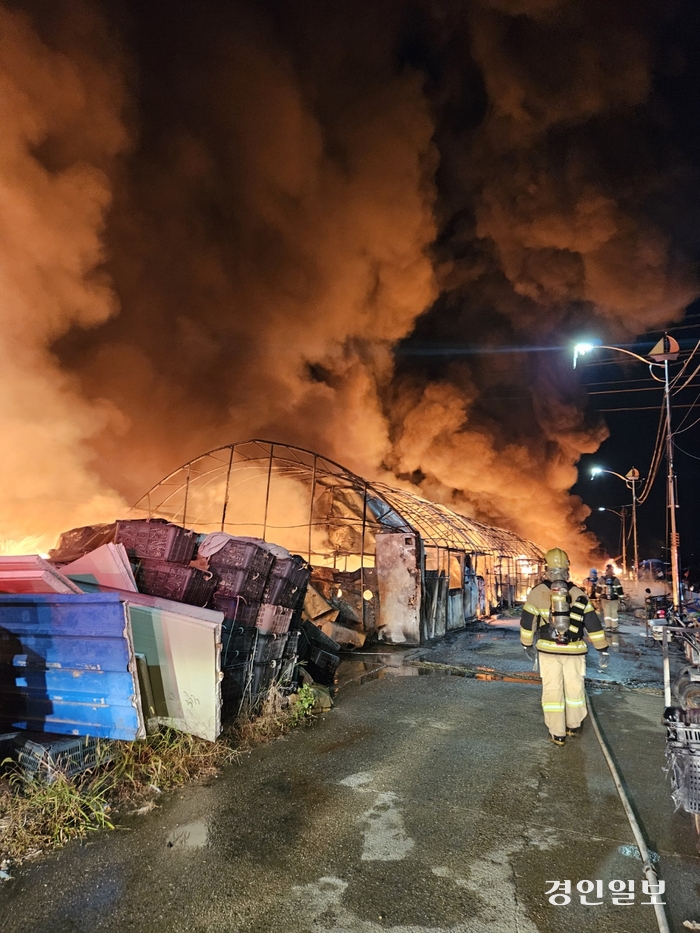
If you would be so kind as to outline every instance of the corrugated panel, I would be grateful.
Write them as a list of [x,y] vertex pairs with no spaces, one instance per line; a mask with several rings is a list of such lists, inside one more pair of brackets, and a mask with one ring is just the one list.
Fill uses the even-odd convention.
[[66,595],[0,595],[0,725],[61,734],[86,735],[114,739],[131,740],[145,736],[134,658],[125,605],[117,593]]

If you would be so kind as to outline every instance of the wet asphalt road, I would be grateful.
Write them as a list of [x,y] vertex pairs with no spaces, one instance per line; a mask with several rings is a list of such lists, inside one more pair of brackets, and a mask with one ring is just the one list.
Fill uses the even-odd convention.
[[[116,832],[100,834],[16,873],[16,879],[0,887],[0,929],[5,933],[92,933],[98,931],[230,931],[312,933],[512,933],[600,931],[606,933],[644,933],[657,929],[653,907],[641,905],[641,863],[634,856],[634,839],[591,727],[561,750],[546,743],[537,687],[518,683],[483,682],[444,674],[417,675],[418,668],[399,667],[394,654],[394,672],[343,687],[334,710],[312,725],[248,754],[209,786],[189,788],[168,798],[160,808]],[[592,687],[590,694],[652,848],[659,853],[672,930],[683,931],[682,920],[700,920],[700,864],[687,815],[674,814],[663,772],[662,698],[653,693]],[[570,906],[550,907],[545,895],[548,880],[635,880],[635,904],[614,907],[606,890],[603,906],[582,906],[575,891]],[[468,659],[476,644],[479,657],[495,663],[519,657],[515,632],[495,632],[485,638],[461,635],[427,653],[433,659],[447,651]],[[356,660],[356,671],[383,659]]]

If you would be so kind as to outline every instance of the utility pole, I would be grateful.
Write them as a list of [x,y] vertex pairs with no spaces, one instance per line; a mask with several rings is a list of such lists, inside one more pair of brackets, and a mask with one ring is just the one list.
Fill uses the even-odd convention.
[[669,511],[670,545],[673,607],[676,611],[680,611],[682,606],[682,596],[680,576],[680,562],[679,558],[680,540],[677,529],[676,514],[677,505],[676,498],[674,462],[674,449],[672,429],[668,362],[676,360],[679,354],[679,343],[673,338],[665,334],[649,354],[649,358],[658,363],[663,362],[664,370],[664,394],[666,414],[667,490],[667,500]]
[[626,475],[625,479],[631,487],[632,493],[632,523],[633,545],[633,577],[636,582],[639,577],[638,572],[639,568],[638,553],[637,526],[637,517],[636,510],[637,506],[636,485],[640,478],[639,471],[633,467]]

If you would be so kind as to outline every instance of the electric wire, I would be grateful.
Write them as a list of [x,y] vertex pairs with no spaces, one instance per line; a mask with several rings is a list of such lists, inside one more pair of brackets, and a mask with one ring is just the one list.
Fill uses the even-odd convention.
[[660,414],[651,462],[648,470],[644,488],[637,500],[638,504],[643,504],[648,497],[657,475],[666,439],[666,434],[668,427],[666,423],[664,407],[660,408]]
[[[700,345],[700,341],[698,341],[680,370],[669,384],[669,388],[675,388],[694,356]],[[688,385],[700,370],[700,366],[699,364],[690,376],[689,376],[684,385],[677,389],[676,391],[680,391]]]
[[674,390],[673,394],[675,395],[683,390],[688,387],[700,370],[700,364],[699,364],[688,377],[685,383]]
[[[700,391],[695,399],[690,408],[683,417],[680,422],[673,434],[682,433],[681,428],[683,431],[688,429],[682,427],[689,416],[692,409],[698,402],[700,399]],[[674,406],[675,409],[681,406]]]
[[[660,407],[657,405],[653,405],[649,406],[631,406],[615,408],[596,408],[597,411],[602,413],[607,412],[623,412],[646,411],[657,411]],[[674,405],[674,411],[687,408],[692,409],[696,407],[695,404],[685,404],[683,405]],[[517,400],[516,396],[511,400]]]
[[598,390],[587,393],[590,395],[619,394],[623,394],[639,392],[658,391],[659,387],[657,386],[651,386],[644,388]]
[[685,427],[681,430],[676,430],[672,433],[674,433],[674,437],[678,434],[683,433],[688,430],[692,428],[700,422],[700,417]]
[[700,457],[690,453],[682,448],[678,444],[674,444],[674,449],[679,451],[689,457],[696,460],[700,460]]

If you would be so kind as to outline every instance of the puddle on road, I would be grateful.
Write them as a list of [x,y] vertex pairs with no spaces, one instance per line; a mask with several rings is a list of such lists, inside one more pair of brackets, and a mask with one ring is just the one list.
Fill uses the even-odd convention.
[[208,829],[205,820],[199,820],[175,828],[169,835],[166,841],[167,848],[204,848],[208,843]]
[[[458,676],[486,680],[540,683],[529,670],[524,671],[515,659],[519,652],[505,651],[514,635],[504,628],[489,628],[481,631],[448,633],[440,642],[440,647],[452,649],[445,654],[444,650],[435,654],[431,645],[406,649],[398,646],[392,650],[362,651],[344,657],[338,672],[337,686],[341,689],[352,683],[364,684],[391,676]],[[658,689],[661,683],[661,673],[658,655],[639,643],[638,631],[622,631],[611,636],[611,671],[600,673],[597,668],[595,652],[590,653],[589,683],[636,689]],[[489,657],[489,649],[493,649],[493,657]],[[441,659],[432,662],[432,656]]]

